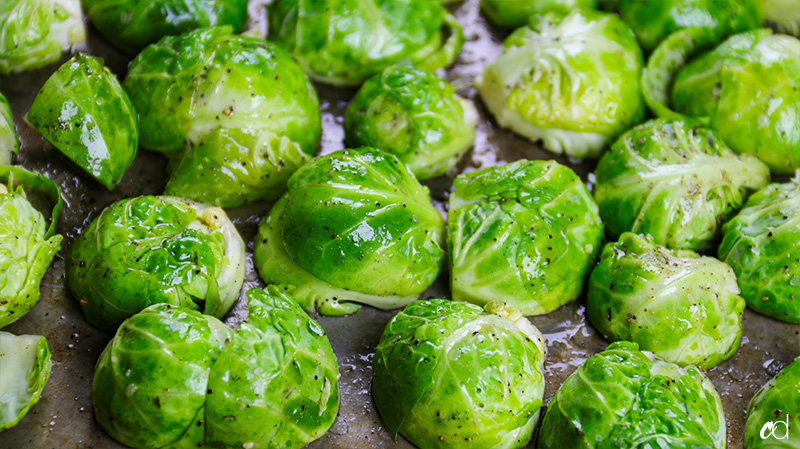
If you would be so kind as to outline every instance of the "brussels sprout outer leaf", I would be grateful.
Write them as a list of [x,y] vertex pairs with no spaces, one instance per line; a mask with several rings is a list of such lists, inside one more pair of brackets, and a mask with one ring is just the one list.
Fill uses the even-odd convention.
[[52,365],[51,356],[47,342],[44,337],[36,335],[26,335],[18,336],[5,332],[0,332],[0,431],[13,427],[23,418],[30,408],[37,403],[44,388],[49,379]]
[[60,190],[56,184],[52,180],[41,174],[28,171],[20,166],[0,166],[0,182],[4,183],[8,182],[12,184],[20,183],[29,189],[40,191],[48,197],[54,204],[51,214],[50,224],[44,236],[47,239],[54,235],[55,228],[58,218],[63,207],[63,202]]
[[[748,406],[744,440],[744,446],[748,449],[792,449],[800,447],[800,433],[796,430],[800,428],[800,358],[797,358],[760,389],[753,398]],[[767,432],[763,430],[769,421],[773,423],[773,429]]]
[[415,64],[419,67],[432,71],[448,66],[456,60],[461,49],[465,41],[463,30],[458,20],[447,10],[443,8],[442,13],[442,22],[448,37],[440,47],[432,54],[425,57],[416,58]]
[[14,121],[7,99],[0,92],[0,166],[11,164],[11,158],[12,154],[17,154],[19,150],[19,142]]
[[505,28],[517,28],[527,24],[529,17],[535,14],[541,14],[551,11],[560,12],[565,14],[570,12],[573,8],[585,8],[592,9],[596,8],[597,3],[604,3],[608,0],[571,0],[528,0],[524,1],[504,0],[481,0],[480,5],[481,11],[495,24]]
[[104,66],[101,59],[80,53],[59,68],[48,80],[38,93],[27,117],[32,126],[63,153],[110,190],[117,184],[135,157],[138,146],[138,131],[135,112],[130,101],[113,73]]

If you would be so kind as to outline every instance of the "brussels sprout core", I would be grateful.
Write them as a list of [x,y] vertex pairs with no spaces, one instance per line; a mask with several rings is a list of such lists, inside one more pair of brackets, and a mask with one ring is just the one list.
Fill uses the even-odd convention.
[[47,342],[44,337],[36,335],[26,335],[18,336],[5,332],[0,332],[0,431],[13,427],[23,418],[31,407],[37,403],[45,386],[49,379],[52,365],[51,356]]

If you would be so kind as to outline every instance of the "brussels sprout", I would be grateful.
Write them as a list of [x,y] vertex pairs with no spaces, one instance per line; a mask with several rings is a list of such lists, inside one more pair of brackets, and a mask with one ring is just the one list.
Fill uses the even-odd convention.
[[343,150],[318,158],[301,168],[289,179],[287,192],[275,205],[260,225],[255,247],[255,265],[266,284],[282,284],[308,312],[316,310],[327,315],[341,315],[355,312],[361,307],[348,301],[355,301],[383,309],[402,307],[419,297],[436,279],[444,260],[444,219],[431,203],[427,187],[421,186],[411,172],[393,155],[367,147]]
[[704,448],[724,449],[726,442],[726,427],[721,400],[711,381],[694,366],[682,368],[662,360],[650,352],[639,350],[637,343],[617,342],[610,345],[602,352],[591,357],[570,376],[556,393],[547,409],[539,432],[538,449],[573,448],[597,449],[610,448]]
[[199,30],[178,36],[167,37],[146,49],[132,61],[124,84],[139,115],[141,144],[148,149],[164,152],[173,157],[166,193],[226,207],[237,205],[260,198],[275,199],[285,190],[286,179],[314,153],[322,132],[318,97],[308,77],[285,51],[275,45],[256,38],[232,35],[230,26]]
[[547,313],[575,299],[582,290],[592,261],[601,249],[603,226],[595,203],[585,185],[572,170],[553,161],[527,161],[523,160],[500,167],[493,167],[458,176],[455,181],[455,191],[450,197],[448,224],[451,264],[451,287],[453,299],[469,301],[481,305],[494,301],[505,301],[519,308],[526,315]]
[[37,403],[44,388],[49,379],[52,365],[51,356],[47,342],[44,337],[36,335],[27,335],[17,336],[0,330],[0,432],[14,426],[23,418],[31,407]]
[[690,116],[713,128],[734,152],[752,154],[767,164],[774,174],[788,174],[800,167],[800,95],[794,88],[800,81],[800,40],[786,35],[772,35],[772,30],[760,29],[732,36],[716,48],[696,58],[698,54],[713,44],[713,35],[706,29],[684,29],[672,35],[658,47],[649,61],[647,70],[643,77],[645,96],[650,106],[659,116],[668,117]]
[[624,232],[618,242],[607,244],[603,250],[600,263],[591,274],[587,299],[587,316],[591,322],[604,336],[612,341],[626,340],[638,343],[643,350],[647,350],[670,362],[683,366],[692,364],[708,370],[732,356],[738,348],[742,335],[742,317],[745,301],[740,296],[735,275],[729,266],[711,257],[700,256],[689,250],[671,250],[656,244],[652,238]]
[[175,35],[198,28],[203,28],[224,25],[231,25],[237,33],[242,30],[247,19],[247,0],[82,0],[83,5],[94,26],[113,44],[129,53],[136,53],[146,46],[168,35]]
[[478,114],[472,102],[457,95],[449,83],[424,70],[401,65],[387,68],[380,74],[366,81],[347,107],[344,124],[347,142],[352,147],[365,145],[375,147],[394,154],[421,180],[441,175],[457,164],[461,157],[473,143]]
[[269,449],[274,448],[299,448],[322,435],[332,424],[338,410],[338,365],[330,344],[322,328],[302,311],[292,298],[271,287],[266,291],[252,290],[247,292],[249,316],[235,333],[216,319],[185,308],[164,304],[152,305],[124,322],[98,360],[93,383],[92,396],[97,421],[111,436],[124,444],[139,448],[165,448],[192,447]]
[[447,66],[454,61],[464,42],[463,32],[457,20],[444,8],[442,0],[326,0],[318,1],[294,0],[275,0],[268,6],[269,38],[288,49],[307,73],[316,80],[335,85],[358,85],[396,62],[407,61],[431,71]]
[[378,346],[373,361],[373,379],[372,392],[376,407],[387,429],[395,439],[399,433],[421,448],[491,448],[495,449],[522,448],[530,440],[543,402],[545,344],[540,332],[517,310],[503,303],[490,303],[485,309],[464,302],[434,299],[414,302],[389,321]]
[[745,428],[744,447],[748,449],[795,449],[800,446],[800,386],[800,357],[798,357],[758,391],[749,404]]
[[764,0],[660,0],[656,1],[620,0],[618,5],[620,17],[632,28],[644,50],[648,52],[653,50],[661,41],[671,34],[681,29],[690,28],[704,28],[712,32],[717,41],[729,35],[738,33],[761,27],[764,21]]
[[[480,6],[482,11],[493,23],[499,26],[507,28],[517,28],[526,25],[530,16],[545,13],[549,11],[554,11],[564,13],[570,12],[573,8],[596,8],[598,0],[480,0]],[[605,0],[600,0],[601,3]]]
[[63,153],[110,190],[117,184],[134,159],[138,146],[138,134],[136,114],[130,101],[114,74],[104,66],[101,59],[80,52],[59,68],[48,80],[38,93],[26,118],[44,137]]
[[3,0],[0,4],[0,75],[36,69],[57,61],[63,52],[67,51],[86,40],[86,34],[79,0]]
[[14,121],[7,99],[0,92],[0,166],[11,164],[11,160],[12,154],[18,153],[19,149],[19,142]]
[[719,258],[729,264],[737,275],[738,282],[748,306],[758,312],[787,322],[800,323],[800,171],[792,183],[772,184],[752,196],[738,215],[723,226],[724,237],[719,248]]
[[225,314],[236,299],[243,284],[245,265],[244,244],[236,229],[222,209],[174,197],[145,196],[117,202],[104,210],[75,241],[68,254],[66,267],[67,283],[74,296],[80,303],[88,321],[95,326],[111,332],[125,319],[152,304],[165,303],[203,312],[219,318]]
[[[6,185],[0,184],[0,328],[14,322],[29,312],[39,300],[39,285],[53,258],[60,248],[62,236],[54,234],[54,229],[62,204],[59,191],[55,183],[42,175],[31,173],[19,167],[0,166],[0,182],[6,182]],[[42,214],[28,202],[23,186],[44,192],[55,203],[49,228]],[[14,183],[23,184],[15,188]]]
[[566,16],[550,13],[542,17],[532,16],[530,25],[516,30],[505,40],[503,53],[486,68],[481,79],[476,81],[479,94],[499,125],[510,129],[532,140],[542,140],[546,150],[575,157],[599,157],[608,142],[644,118],[644,105],[640,90],[642,55],[634,34],[622,20],[610,14],[584,10],[575,10]]
[[794,0],[764,0],[767,21],[771,23],[779,32],[790,34],[800,38],[800,5]]
[[765,186],[770,180],[768,167],[755,158],[745,154],[737,157],[714,132],[689,120],[672,121],[658,118],[626,132],[602,158],[596,172],[595,195],[601,214],[611,236],[615,239],[627,231],[652,235],[656,243],[672,248],[699,250],[708,249],[718,241],[721,224],[737,212],[750,193]]

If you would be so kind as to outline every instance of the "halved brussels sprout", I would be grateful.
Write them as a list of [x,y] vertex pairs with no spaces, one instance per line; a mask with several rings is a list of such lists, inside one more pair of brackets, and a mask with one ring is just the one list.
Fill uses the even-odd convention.
[[80,0],[3,0],[0,4],[0,75],[36,69],[57,61],[61,56],[62,52],[67,51],[86,40],[86,32],[83,21]]
[[259,39],[231,34],[230,26],[195,31],[178,36],[167,37],[145,49],[131,64],[124,85],[140,117],[141,146],[163,152],[172,157],[166,194],[186,197],[223,207],[233,206],[260,198],[276,199],[285,189],[285,180],[314,153],[321,134],[321,122],[318,97],[308,77],[284,50],[273,44]]
[[607,0],[487,0],[481,0],[480,5],[481,11],[495,24],[507,28],[517,28],[527,24],[530,16],[537,14],[541,14],[551,11],[566,13],[570,12],[573,8],[585,8],[590,9],[596,7],[598,3],[602,3]]
[[743,333],[742,318],[745,302],[740,293],[734,273],[728,265],[710,257],[700,256],[689,250],[671,250],[655,244],[653,238],[625,232],[618,242],[607,244],[603,250],[600,263],[591,274],[587,299],[587,318],[610,341],[634,341],[644,350],[651,351],[665,360],[683,366],[691,364],[707,370],[728,359],[737,351]]
[[24,335],[18,336],[5,332],[0,331],[0,432],[16,425],[26,414],[31,407],[37,403],[45,386],[49,379],[52,365],[51,356],[47,342],[44,337],[36,335]]
[[695,448],[724,449],[726,444],[726,428],[722,404],[714,385],[700,370],[693,366],[683,368],[660,359],[650,352],[639,350],[637,343],[617,342],[611,344],[602,352],[591,357],[570,376],[556,393],[548,407],[539,432],[538,449],[589,448]]
[[69,158],[110,190],[114,188],[134,159],[138,146],[139,135],[137,125],[136,113],[128,97],[114,74],[103,65],[103,60],[80,52],[60,67],[48,80],[39,91],[27,116],[27,121],[51,143]]
[[543,367],[546,351],[541,333],[516,309],[503,303],[490,303],[485,309],[465,302],[434,299],[412,303],[390,320],[377,347],[374,359],[372,393],[376,407],[389,433],[396,439],[398,432],[420,448],[467,448],[518,449],[526,445],[532,436],[543,403],[544,383]]
[[243,284],[245,268],[244,244],[234,225],[220,208],[174,197],[145,196],[120,201],[106,208],[75,241],[68,253],[66,267],[67,285],[81,305],[88,321],[95,326],[111,332],[124,320],[152,304],[164,303],[196,310],[220,318],[226,313],[238,296]]
[[231,25],[236,33],[242,30],[247,19],[247,0],[82,0],[83,6],[93,24],[111,43],[129,53],[136,53],[146,46],[168,35],[175,35],[198,28],[204,28],[223,25]]
[[566,16],[550,13],[543,17],[533,16],[529,25],[516,30],[505,40],[503,53],[486,68],[481,79],[476,81],[478,93],[500,126],[508,128],[533,141],[542,140],[546,150],[575,157],[598,157],[607,144],[644,117],[644,103],[640,90],[640,79],[643,62],[641,51],[633,33],[625,23],[614,15],[587,10],[574,10]]
[[771,184],[751,197],[737,216],[723,226],[724,237],[719,248],[719,259],[729,264],[737,275],[738,282],[748,306],[758,312],[787,322],[800,323],[800,171],[793,181],[785,184]]
[[[62,206],[59,190],[55,183],[42,175],[26,171],[20,167],[0,166],[0,181],[7,184],[0,184],[0,328],[14,322],[29,312],[38,301],[40,283],[53,258],[61,246],[62,236],[54,234],[55,224]],[[49,197],[55,204],[51,217],[51,223],[49,228],[42,213],[35,209],[27,199],[23,186],[28,189],[39,190]],[[20,185],[14,188],[15,182]]]
[[767,21],[773,25],[779,32],[790,34],[800,38],[800,5],[794,0],[764,0]]
[[709,30],[718,41],[730,35],[761,27],[764,21],[764,0],[661,0],[653,1],[631,0],[619,0],[619,15],[633,30],[644,50],[649,53],[665,38],[678,30],[688,28],[704,28]]
[[19,142],[13,117],[7,100],[0,92],[0,166],[11,164],[12,154],[18,153],[19,149]]
[[360,306],[349,301],[359,302],[383,309],[402,307],[419,297],[436,279],[444,262],[444,219],[431,203],[429,192],[395,156],[367,147],[343,150],[316,159],[300,169],[289,179],[287,192],[275,205],[260,225],[255,247],[255,265],[266,284],[279,284],[288,290],[308,312],[315,310],[327,315],[341,315],[356,312]]
[[798,357],[760,389],[749,403],[745,428],[744,445],[745,449],[795,449],[800,447],[800,385],[800,357]]
[[269,37],[290,51],[304,70],[314,79],[333,85],[357,85],[396,62],[407,61],[431,71],[447,66],[454,61],[464,42],[463,32],[457,20],[444,8],[442,0],[327,0],[317,1],[295,0],[275,0],[268,6]]
[[426,71],[403,65],[390,67],[366,81],[347,107],[344,124],[347,143],[353,147],[365,145],[375,147],[396,155],[421,180],[441,175],[454,166],[473,143],[478,114],[472,102],[457,95],[449,83]]
[[97,421],[112,437],[125,444],[138,448],[165,448],[192,447],[269,449],[278,448],[296,449],[321,436],[332,424],[338,410],[338,367],[336,358],[323,329],[300,309],[291,298],[272,286],[267,291],[251,290],[247,292],[249,312],[247,320],[234,332],[215,318],[188,309],[167,304],[156,304],[129,318],[121,326],[98,360],[92,390],[92,398]]
[[746,154],[739,156],[732,152],[714,132],[688,119],[676,121],[657,118],[626,132],[601,159],[596,172],[595,197],[611,237],[615,239],[627,231],[651,235],[656,243],[672,248],[699,250],[708,249],[718,241],[722,223],[734,215],[751,193],[765,186],[770,181],[769,168],[760,161]]
[[454,181],[455,190],[450,199],[448,230],[451,261],[451,287],[453,299],[469,301],[481,305],[494,301],[509,302],[527,315],[547,313],[575,299],[582,291],[592,261],[600,251],[603,238],[603,226],[597,207],[586,186],[572,170],[553,161],[528,161],[522,160],[500,167],[492,167],[458,176]]

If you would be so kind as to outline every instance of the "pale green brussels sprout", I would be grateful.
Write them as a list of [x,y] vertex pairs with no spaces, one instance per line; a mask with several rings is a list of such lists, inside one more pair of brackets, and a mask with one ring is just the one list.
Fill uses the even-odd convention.
[[785,184],[771,184],[751,197],[737,216],[723,226],[723,239],[718,253],[721,260],[729,264],[737,275],[738,282],[748,306],[758,312],[787,322],[800,323],[800,172],[793,181]]
[[451,282],[452,298],[482,305],[494,301],[508,302],[519,308],[526,316],[547,313],[575,299],[581,293],[593,260],[600,251],[603,238],[603,225],[597,207],[586,186],[572,170],[554,161],[528,161],[523,160],[499,167],[492,167],[458,176],[454,181],[455,191],[451,194],[448,218],[448,231],[451,262]]
[[548,406],[539,431],[538,449],[561,449],[568,448],[601,449],[623,448],[724,449],[726,445],[726,426],[721,400],[713,384],[698,368],[691,366],[683,368],[660,359],[651,352],[640,350],[636,343],[622,341],[611,344],[602,352],[592,356],[571,375],[558,390]]
[[800,385],[800,356],[786,367],[759,390],[750,402],[747,411],[747,419],[745,427],[744,444],[745,449],[795,449],[800,447]]
[[99,358],[92,387],[92,398],[97,421],[114,439],[136,448],[187,448],[192,447],[270,449],[279,448],[298,449],[324,434],[334,421],[339,406],[337,361],[324,330],[303,311],[291,297],[271,285],[267,291],[254,289],[247,292],[249,315],[236,331],[232,331],[217,319],[186,308],[163,304],[152,305],[124,322]]
[[0,166],[11,164],[12,154],[18,153],[19,149],[19,142],[13,117],[7,100],[0,92]]
[[114,74],[103,64],[103,60],[80,52],[60,67],[48,80],[39,91],[27,116],[28,122],[51,143],[81,168],[110,190],[118,183],[136,155],[139,137],[136,113],[128,97]]
[[[14,322],[29,312],[38,301],[40,292],[39,285],[53,258],[61,246],[62,236],[54,234],[55,224],[63,204],[57,187],[54,182],[42,175],[29,172],[19,167],[0,166],[0,187],[0,328]],[[40,191],[48,197],[55,205],[51,215],[51,223],[49,228],[42,213],[35,209],[27,199],[24,188]]]
[[728,359],[737,351],[742,335],[742,316],[745,305],[733,271],[728,265],[711,257],[701,256],[690,250],[671,250],[654,243],[653,238],[625,232],[617,242],[607,244],[603,250],[600,263],[591,274],[587,299],[587,316],[593,325],[610,341],[634,341],[644,350],[650,351],[667,361],[683,366],[692,364],[704,369],[709,369]]
[[381,149],[397,156],[421,180],[438,176],[455,166],[463,155],[473,145],[478,114],[472,102],[457,95],[449,83],[427,71],[403,65],[397,65],[388,68],[365,82],[347,107],[344,124],[347,143],[353,147],[366,145]]
[[545,149],[555,153],[581,158],[596,158],[614,138],[643,119],[644,105],[640,90],[640,80],[643,61],[641,51],[633,33],[627,25],[614,15],[587,10],[574,10],[566,16],[550,13],[543,17],[533,16],[529,25],[516,30],[505,40],[502,54],[487,67],[476,84],[480,96],[501,127],[508,128],[533,141],[542,140]]
[[175,197],[144,196],[117,202],[105,209],[75,241],[68,254],[66,264],[67,285],[81,305],[88,322],[102,329],[112,332],[125,319],[152,304],[165,303],[195,310],[220,318],[228,311],[238,296],[243,284],[245,265],[244,244],[234,225],[220,208]]
[[0,75],[36,69],[57,61],[62,53],[86,41],[86,32],[83,21],[80,0],[3,0],[0,4]]
[[542,14],[551,11],[566,13],[570,12],[573,8],[585,8],[590,9],[596,7],[598,3],[602,3],[605,0],[485,0],[481,0],[480,5],[481,11],[495,24],[505,28],[516,28],[526,25],[530,16],[537,14]]
[[37,335],[24,335],[18,336],[5,332],[0,331],[0,432],[16,425],[38,401],[50,375],[52,366],[51,355],[46,339]]
[[145,148],[166,153],[171,159],[166,194],[184,197],[228,208],[259,199],[275,199],[284,192],[287,178],[313,155],[321,134],[321,122],[318,97],[308,77],[285,50],[261,39],[231,34],[230,26],[192,31],[183,35],[166,37],[146,49],[131,62],[124,85],[139,115],[141,144]]
[[82,0],[83,6],[93,24],[111,43],[129,53],[136,53],[146,46],[168,35],[175,35],[198,28],[231,25],[237,33],[243,29],[247,18],[247,0]]
[[399,433],[420,448],[438,448],[519,449],[527,444],[538,421],[544,390],[543,366],[546,350],[541,333],[516,309],[504,303],[490,303],[485,309],[465,302],[433,299],[413,302],[388,322],[377,348],[373,361],[372,393],[376,407],[389,433],[396,439]]
[[764,0],[767,22],[771,23],[779,32],[785,33],[800,37],[800,5],[794,0]]
[[730,35],[761,27],[764,21],[764,0],[661,0],[653,1],[631,0],[619,0],[619,16],[632,28],[644,50],[649,53],[665,38],[678,30],[688,28],[704,28],[709,30],[718,41]]
[[670,118],[689,116],[714,130],[737,153],[748,153],[764,161],[774,174],[789,174],[800,167],[800,94],[795,88],[800,82],[800,40],[789,35],[773,35],[770,29],[759,29],[732,36],[711,51],[700,54],[715,44],[714,35],[708,29],[683,29],[673,34],[660,44],[649,60],[643,79],[643,88],[648,104],[657,115]]
[[708,249],[718,241],[722,223],[733,216],[751,193],[765,186],[770,181],[769,168],[759,160],[746,154],[739,156],[732,152],[713,131],[689,120],[656,119],[634,128],[623,135],[602,158],[597,168],[594,194],[610,236],[615,239],[627,231],[651,235],[656,243],[672,248],[699,250]]
[[367,147],[339,151],[316,159],[298,170],[289,180],[287,193],[275,204],[267,217],[261,221],[255,245],[255,265],[266,284],[279,284],[288,290],[308,312],[315,310],[327,315],[340,315],[353,313],[361,307],[353,301],[384,309],[403,307],[418,298],[436,279],[444,262],[444,219],[431,203],[429,192],[395,156]]
[[396,62],[409,61],[419,67],[432,71],[447,66],[455,60],[464,42],[463,31],[457,20],[444,8],[442,0],[275,0],[268,6],[269,38],[289,50],[308,74],[316,80],[335,85],[358,85]]

